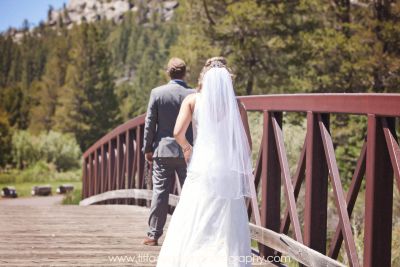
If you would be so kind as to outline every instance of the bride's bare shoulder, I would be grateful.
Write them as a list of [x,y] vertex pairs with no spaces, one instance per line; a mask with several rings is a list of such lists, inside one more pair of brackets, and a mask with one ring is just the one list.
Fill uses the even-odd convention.
[[182,103],[182,105],[186,105],[190,107],[191,111],[193,112],[195,104],[196,98],[196,94],[198,93],[193,93],[188,95],[184,98],[184,99]]

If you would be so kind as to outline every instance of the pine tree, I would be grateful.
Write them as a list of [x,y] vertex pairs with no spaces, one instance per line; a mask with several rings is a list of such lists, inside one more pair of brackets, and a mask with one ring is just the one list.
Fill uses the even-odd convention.
[[70,52],[71,63],[67,69],[66,82],[60,93],[60,100],[62,104],[56,112],[56,116],[57,128],[65,132],[70,132],[74,133],[82,150],[85,150],[102,136],[118,124],[118,107],[114,91],[114,83],[113,76],[110,70],[110,55],[104,42],[105,38],[100,30],[93,24],[83,23],[82,25],[73,29],[72,37],[71,41],[73,46]]
[[69,50],[71,45],[69,39],[67,31],[62,28],[61,34],[54,37],[53,41],[54,45],[47,61],[45,73],[42,77],[40,82],[35,83],[33,90],[33,97],[34,105],[31,110],[32,114],[31,118],[30,129],[35,132],[39,132],[43,130],[49,131],[55,126],[55,115],[58,105],[60,92],[65,83],[67,67],[69,60]]
[[10,162],[11,158],[10,156],[11,152],[11,139],[12,134],[11,132],[11,128],[8,121],[8,117],[5,111],[0,107],[0,166],[4,166],[5,164]]

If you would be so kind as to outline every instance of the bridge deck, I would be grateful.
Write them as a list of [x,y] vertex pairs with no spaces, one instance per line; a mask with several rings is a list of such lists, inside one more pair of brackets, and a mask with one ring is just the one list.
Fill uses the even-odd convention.
[[[118,205],[69,206],[61,205],[14,205],[10,206],[2,204],[0,208],[0,266],[117,266],[155,266],[157,257],[161,246],[143,246],[141,242],[147,230],[148,208],[136,206]],[[275,266],[275,265],[258,262],[255,266]],[[161,245],[164,239],[165,234],[160,240]],[[168,215],[167,226],[170,218]]]
[[[152,247],[142,245],[141,242],[146,233],[148,212],[147,208],[137,206],[115,205],[97,205],[85,207],[77,206],[58,206],[17,206],[9,207],[0,205],[0,266],[128,266],[155,266],[155,262],[150,261],[159,254],[160,246]],[[136,263],[131,262],[121,263],[113,262],[108,258],[114,256],[127,256],[135,259]]]

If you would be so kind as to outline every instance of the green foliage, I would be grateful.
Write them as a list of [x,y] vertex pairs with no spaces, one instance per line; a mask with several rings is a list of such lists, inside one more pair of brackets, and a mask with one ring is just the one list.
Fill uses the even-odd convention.
[[23,171],[19,172],[15,179],[15,183],[34,182],[43,183],[48,181],[52,179],[52,173],[55,171],[53,166],[50,165],[44,161],[40,160],[31,165]]
[[44,132],[37,136],[33,135],[26,131],[18,131],[13,135],[12,142],[12,153],[14,164],[15,162],[20,169],[30,166],[35,163],[41,161],[54,164],[58,170],[67,170],[79,167],[81,161],[79,161],[81,153],[80,149],[74,137],[70,134],[64,134],[52,131],[45,133]]
[[175,25],[167,23],[155,14],[145,25],[140,25],[140,18],[132,12],[128,14],[122,24],[117,26],[110,36],[110,43],[113,50],[113,60],[119,68],[121,78],[116,90],[119,102],[121,105],[120,111],[123,119],[126,120],[140,114],[144,113],[147,106],[148,97],[151,89],[164,83],[167,81],[164,71],[166,63],[170,54],[169,49],[174,42],[177,34]]
[[81,184],[81,168],[72,169],[67,171],[57,171],[56,166],[43,160],[41,160],[32,164],[28,167],[22,170],[13,169],[6,171],[0,172],[0,185],[4,186],[9,185],[19,185],[28,183],[33,185],[37,185],[39,183],[60,183],[64,182]]
[[[203,56],[220,54],[226,56],[237,75],[236,82],[237,91],[241,94],[304,92],[399,92],[398,83],[400,66],[399,31],[400,3],[385,2],[382,8],[379,4],[372,8],[360,7],[354,8],[350,2],[293,1],[259,1],[255,0],[225,1],[207,1],[183,0],[180,5],[176,20],[180,34],[176,43],[173,47],[173,51],[182,51],[182,55],[188,57],[192,65],[201,66],[204,61]],[[389,10],[381,14],[381,10]]]
[[40,157],[47,162],[54,163],[57,167],[58,170],[67,170],[80,167],[80,160],[81,153],[80,149],[74,137],[70,134],[63,134],[55,131],[51,131],[47,133],[43,133],[39,136],[40,142],[39,148],[40,150]]
[[12,155],[14,163],[21,169],[32,164],[36,162],[40,159],[39,140],[33,137],[29,132],[25,131],[19,131],[15,132],[12,138]]
[[107,49],[105,42],[106,31],[104,31],[94,24],[84,24],[79,27],[75,27],[71,32],[73,43],[70,53],[72,64],[68,66],[66,74],[66,81],[60,96],[60,101],[61,105],[56,111],[56,124],[55,128],[64,132],[69,132],[74,134],[82,150],[86,149],[102,136],[118,124],[118,111],[117,102],[114,92],[114,79],[110,67],[110,55]]
[[79,189],[75,189],[71,192],[68,192],[63,199],[62,202],[63,205],[79,205],[79,203],[81,200],[82,191]]
[[0,108],[0,167],[5,165],[6,163],[10,162],[11,156],[10,158],[11,152],[11,144],[12,136],[11,129],[9,125],[7,114]]

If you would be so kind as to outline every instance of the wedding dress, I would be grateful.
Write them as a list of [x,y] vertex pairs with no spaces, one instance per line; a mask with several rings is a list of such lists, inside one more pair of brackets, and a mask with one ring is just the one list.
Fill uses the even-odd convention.
[[[244,183],[246,178],[243,174],[243,170],[236,177],[230,166],[223,166],[224,171],[232,176],[225,176],[218,171],[218,167],[212,168],[213,163],[206,160],[202,152],[208,153],[207,157],[215,161],[220,161],[212,156],[218,145],[210,143],[203,151],[199,146],[203,146],[201,134],[204,126],[200,123],[200,117],[205,113],[203,101],[210,101],[204,87],[200,93],[196,93],[196,102],[192,117],[192,124],[194,136],[193,154],[188,167],[188,174],[181,191],[180,199],[170,220],[167,232],[157,262],[157,267],[251,267],[251,258],[250,235],[247,212],[244,196],[249,196],[248,187]],[[218,176],[214,176],[206,172],[201,174],[195,166],[204,168],[207,164]],[[211,133],[209,132],[206,138],[210,138]],[[228,138],[230,145],[233,141]],[[218,144],[224,141],[217,140]],[[232,101],[237,105],[236,99]],[[222,90],[233,90],[232,88]],[[238,131],[242,129],[234,129]]]

